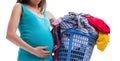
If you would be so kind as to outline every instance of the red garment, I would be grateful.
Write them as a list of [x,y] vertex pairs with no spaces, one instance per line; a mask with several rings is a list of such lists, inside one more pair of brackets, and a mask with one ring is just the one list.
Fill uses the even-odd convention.
[[110,29],[108,25],[101,19],[91,16],[83,16],[88,19],[89,24],[95,28],[97,30],[95,31],[106,33],[110,33]]
[[59,31],[60,33],[60,29],[59,25],[53,25],[53,27],[52,32],[51,30],[54,40],[54,61],[58,61],[58,49],[60,46],[60,37],[59,39],[60,36]]

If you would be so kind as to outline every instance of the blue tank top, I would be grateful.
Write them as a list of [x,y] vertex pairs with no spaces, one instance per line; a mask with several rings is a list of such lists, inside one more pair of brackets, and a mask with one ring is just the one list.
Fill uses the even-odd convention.
[[[44,46],[48,46],[48,48],[46,50],[50,51],[52,55],[53,45],[53,40],[52,35],[50,29],[50,24],[47,12],[45,10],[44,13],[44,18],[42,18],[38,16],[31,11],[23,4],[21,4],[22,8],[23,14],[20,19],[20,21],[18,27],[20,33],[20,37],[27,43],[33,47]],[[31,61],[33,58],[32,57],[35,57],[35,56],[26,51],[22,49],[19,49],[18,58],[18,60],[23,60],[23,58],[25,58],[24,61]],[[52,61],[52,59],[51,55],[45,59],[37,58],[37,57],[35,58],[39,59],[39,61]],[[33,56],[31,57],[29,59],[28,57],[29,56]],[[37,61],[36,59],[35,61]]]

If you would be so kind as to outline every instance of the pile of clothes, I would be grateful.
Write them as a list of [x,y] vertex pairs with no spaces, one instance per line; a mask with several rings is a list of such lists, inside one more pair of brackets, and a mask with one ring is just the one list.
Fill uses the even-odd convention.
[[[98,49],[101,51],[104,51],[108,43],[110,38],[109,36],[110,32],[110,28],[109,27],[104,21],[104,20],[101,19],[93,16],[89,14],[79,13],[69,12],[68,14],[63,16],[63,17],[58,18],[53,24],[54,24],[53,27],[52,31],[53,35],[55,42],[54,40],[55,44],[54,51],[55,53],[59,52],[57,51],[60,45],[60,33],[61,33],[68,29],[73,28],[80,31],[91,34],[92,35],[97,36],[96,44]],[[54,55],[57,56],[57,54]],[[57,61],[56,59],[55,61]]]

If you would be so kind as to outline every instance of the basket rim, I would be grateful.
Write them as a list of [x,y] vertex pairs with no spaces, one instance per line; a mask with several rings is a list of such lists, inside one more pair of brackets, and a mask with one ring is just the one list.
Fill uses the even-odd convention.
[[89,37],[93,39],[97,39],[97,36],[89,34],[90,33],[86,33],[82,31],[74,29],[75,28],[70,28],[66,30],[61,33],[66,33],[70,32],[70,33],[83,35]]

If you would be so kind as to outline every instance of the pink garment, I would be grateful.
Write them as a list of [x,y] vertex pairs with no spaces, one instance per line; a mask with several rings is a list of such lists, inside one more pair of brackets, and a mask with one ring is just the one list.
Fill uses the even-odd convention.
[[54,25],[52,31],[51,31],[53,35],[54,41],[54,61],[58,61],[58,49],[60,46],[60,40],[59,35],[60,37],[59,30],[60,32],[59,28],[60,29],[59,25]]

